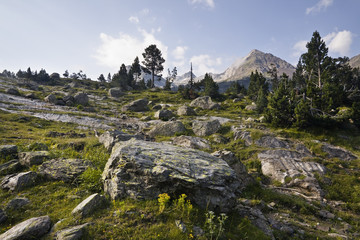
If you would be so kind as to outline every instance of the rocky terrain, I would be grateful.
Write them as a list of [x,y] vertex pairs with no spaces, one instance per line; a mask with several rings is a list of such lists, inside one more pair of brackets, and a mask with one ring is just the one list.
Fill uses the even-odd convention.
[[159,89],[126,92],[101,86],[98,90],[76,81],[64,86],[41,85],[16,79],[0,78],[0,85],[0,228],[0,239],[226,239],[360,239],[360,165],[359,130],[352,126],[345,125],[339,129],[274,129],[263,122],[263,117],[255,113],[256,106],[246,98],[236,100],[228,99],[218,102],[205,95],[192,101],[182,99],[180,94]]

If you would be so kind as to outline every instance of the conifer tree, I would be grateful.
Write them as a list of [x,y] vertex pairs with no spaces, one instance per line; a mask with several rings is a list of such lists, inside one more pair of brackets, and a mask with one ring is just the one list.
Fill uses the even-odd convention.
[[152,44],[146,48],[144,53],[142,54],[144,59],[144,61],[142,62],[145,66],[147,68],[151,71],[152,76],[151,87],[152,87],[156,86],[154,84],[155,75],[157,75],[163,71],[163,66],[162,64],[166,61],[162,58],[162,54],[161,52],[157,47],[156,45]]

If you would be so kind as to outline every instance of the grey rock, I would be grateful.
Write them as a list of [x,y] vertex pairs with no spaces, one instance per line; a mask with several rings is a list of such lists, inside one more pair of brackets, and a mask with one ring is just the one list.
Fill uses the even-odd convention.
[[5,208],[6,211],[11,210],[17,210],[22,208],[30,203],[30,200],[27,198],[17,197],[9,201]]
[[123,132],[121,131],[116,130],[112,131],[107,131],[101,135],[99,137],[99,142],[103,144],[107,150],[111,151],[112,147],[116,144],[115,143],[122,141],[127,141],[131,139],[132,138],[140,139],[144,140],[145,138],[144,136],[140,134],[136,134],[134,135]]
[[103,208],[105,205],[106,200],[104,196],[97,193],[90,195],[89,197],[84,200],[78,205],[73,209],[72,214],[75,216],[85,217],[90,215],[90,214],[96,210]]
[[52,104],[56,104],[57,100],[56,96],[53,94],[49,94],[48,96],[44,98],[45,102],[52,103]]
[[86,224],[79,225],[64,229],[55,233],[56,239],[57,240],[78,240],[82,238],[87,228],[90,224],[88,223],[84,223]]
[[160,193],[174,194],[180,191],[188,195],[189,199],[202,208],[214,209],[218,209],[224,212],[229,211],[234,205],[236,201],[236,194],[242,186],[237,178],[235,173],[224,160],[198,150],[175,146],[170,144],[163,143],[149,142],[132,139],[126,142],[117,143],[114,147],[111,155],[105,167],[102,177],[104,184],[104,191],[110,195],[111,199],[119,199],[127,196],[137,199],[156,199]]
[[165,121],[171,119],[174,115],[172,111],[166,109],[162,109],[155,112],[154,117],[158,119],[165,120]]
[[199,97],[194,100],[190,103],[190,107],[197,107],[202,109],[211,110],[215,109],[219,110],[221,108],[219,104],[212,101],[211,97],[207,96],[202,96],[204,97]]
[[158,110],[162,109],[162,105],[160,104],[156,104],[158,105],[154,105],[152,108],[152,110]]
[[182,106],[180,106],[177,111],[177,115],[182,116],[196,116],[196,113],[194,109],[188,106],[184,105]]
[[26,98],[35,99],[36,97],[34,93],[29,93],[25,94],[25,96]]
[[187,230],[185,223],[181,220],[175,220],[176,227],[177,226],[180,230],[181,232],[185,233]]
[[150,137],[161,136],[172,136],[176,134],[177,133],[182,133],[186,131],[186,129],[182,122],[180,121],[168,121],[170,122],[166,122],[159,124],[155,125],[148,133],[148,134]]
[[357,159],[357,156],[356,156],[352,153],[349,151],[344,149],[327,143],[323,143],[322,148],[321,146],[322,151],[326,152],[328,154],[327,157],[330,158],[338,158],[342,160],[346,160],[348,161]]
[[89,103],[89,99],[87,94],[82,92],[78,92],[80,93],[76,93],[74,97],[75,104],[83,105],[87,105]]
[[52,180],[68,182],[72,182],[90,166],[91,166],[91,162],[81,159],[70,159],[60,158],[58,159],[53,159],[44,163],[38,168],[39,174],[43,176],[48,179]]
[[129,104],[123,106],[122,109],[123,112],[129,111],[140,112],[147,111],[149,110],[148,105],[148,101],[145,97],[144,99],[139,99],[129,103]]
[[318,213],[319,216],[326,219],[334,219],[335,217],[336,216],[332,213],[326,210],[320,210]]
[[39,239],[49,232],[51,225],[51,221],[49,216],[44,216],[40,217],[35,217],[22,222],[16,225],[4,233],[0,235],[0,239],[4,240],[31,239]]
[[13,159],[15,160],[11,160],[5,163],[0,165],[0,175],[12,174],[12,173],[16,172],[21,169],[22,166],[21,165],[17,159]]
[[182,135],[183,136],[174,137],[172,141],[172,143],[176,145],[185,147],[189,148],[198,149],[211,149],[210,144],[207,140],[203,139],[204,138],[190,136]]
[[219,134],[214,134],[212,140],[213,141],[220,144],[224,144],[229,142],[229,139]]
[[30,172],[23,172],[21,173],[8,175],[3,178],[1,182],[1,187],[4,189],[8,189],[12,191],[18,191],[23,189],[27,187],[33,186],[35,184],[37,177],[37,173],[29,171]]
[[18,149],[16,145],[1,145],[0,148],[0,159],[13,159],[18,157]]
[[113,98],[118,98],[124,95],[124,92],[120,89],[122,88],[110,88],[108,92],[108,95]]
[[7,220],[7,216],[5,212],[1,209],[0,210],[0,224],[1,224]]
[[324,232],[329,232],[331,229],[332,228],[328,225],[324,224],[318,224],[316,227],[316,229]]
[[244,140],[246,146],[248,146],[252,145],[253,141],[251,137],[251,133],[248,131],[244,131],[236,129],[235,131],[234,129],[234,139],[235,141],[239,139]]
[[255,142],[258,146],[266,148],[282,148],[289,149],[290,147],[289,143],[288,142],[284,140],[280,140],[279,138],[272,136],[264,136],[262,137],[256,141]]
[[341,239],[345,240],[349,239],[348,236],[336,233],[329,233],[327,234],[330,238],[331,237],[338,240]]
[[242,98],[234,98],[233,100],[233,104],[234,103],[242,101]]
[[6,90],[6,93],[9,94],[13,95],[20,96],[20,92],[16,89],[14,88],[10,88]]
[[212,134],[217,132],[220,128],[221,126],[219,121],[217,120],[212,120],[208,121],[194,121],[192,125],[192,129],[196,136],[208,136]]
[[250,104],[252,105],[247,105],[245,108],[245,110],[252,111],[256,111],[257,107],[258,106],[254,103]]
[[43,163],[45,161],[49,159],[50,159],[50,153],[47,151],[36,151],[32,152],[23,152],[19,153],[19,161],[21,165],[30,167],[34,165],[39,165]]

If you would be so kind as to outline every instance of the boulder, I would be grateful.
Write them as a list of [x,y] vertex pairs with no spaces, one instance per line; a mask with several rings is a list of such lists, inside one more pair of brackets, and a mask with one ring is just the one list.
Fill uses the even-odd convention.
[[70,95],[67,95],[63,97],[63,100],[66,104],[67,106],[68,102],[70,102],[74,103],[75,101],[74,96]]
[[82,92],[78,92],[80,93],[76,93],[74,97],[74,103],[78,105],[88,105],[89,103],[89,98],[87,94]]
[[122,109],[123,112],[129,111],[140,112],[147,111],[149,110],[148,105],[148,101],[145,97],[144,99],[139,99],[129,103],[129,104],[123,106]]
[[91,166],[91,162],[81,159],[69,159],[62,158],[58,159],[53,159],[44,163],[38,168],[39,174],[50,180],[62,181],[67,182],[72,182],[90,166]]
[[114,98],[118,98],[124,95],[124,92],[120,89],[122,88],[110,88],[108,92],[109,97]]
[[57,103],[57,99],[55,95],[53,94],[52,94],[48,95],[48,96],[44,98],[45,102],[52,103],[52,104],[56,104]]
[[262,137],[256,141],[255,140],[255,144],[261,147],[268,148],[282,148],[289,149],[290,147],[289,143],[288,142],[284,140],[280,140],[280,139],[273,136],[264,136]]
[[35,99],[36,97],[34,93],[28,93],[24,95],[26,96],[24,97],[31,99]]
[[158,105],[154,105],[152,108],[152,110],[161,110],[162,109],[162,105],[160,104],[156,104]]
[[3,178],[0,185],[4,189],[8,189],[12,191],[18,191],[23,189],[27,187],[33,186],[35,184],[37,177],[37,173],[29,171],[30,172],[23,172],[21,173],[8,175]]
[[188,196],[190,200],[202,208],[215,209],[224,212],[230,211],[236,202],[237,196],[236,194],[240,192],[241,184],[237,178],[235,173],[224,160],[198,150],[175,146],[170,144],[144,141],[132,139],[128,141],[116,144],[102,174],[102,178],[104,182],[104,191],[110,195],[111,199],[118,199],[128,196],[135,199],[156,199],[160,193],[167,193],[171,195],[178,195],[184,193]]
[[5,208],[6,211],[11,210],[17,210],[23,208],[24,206],[29,204],[30,202],[28,198],[17,197],[9,201]]
[[192,129],[196,136],[208,136],[212,134],[217,132],[220,128],[221,126],[219,121],[217,120],[211,120],[207,121],[194,121],[192,125]]
[[96,210],[104,207],[106,200],[104,196],[97,193],[91,195],[84,200],[72,210],[72,215],[77,216],[84,217],[88,216],[93,212]]
[[9,174],[16,172],[21,169],[22,166],[21,165],[17,159],[13,159],[15,160],[11,160],[5,163],[0,165],[0,175],[4,175]]
[[1,224],[7,220],[7,216],[5,212],[1,209],[0,210],[0,224]]
[[249,146],[252,145],[253,141],[251,137],[251,133],[248,131],[235,130],[234,133],[234,139],[235,141],[239,139],[244,140],[245,146]]
[[165,109],[161,109],[163,110],[157,110],[159,111],[155,112],[154,117],[158,119],[160,119],[166,121],[172,118],[174,115],[172,111]]
[[172,143],[176,145],[185,147],[189,148],[198,149],[209,149],[211,148],[210,145],[209,141],[208,141],[204,139],[203,138],[190,136],[183,135],[181,136],[175,137],[173,138]]
[[177,133],[182,133],[186,131],[186,129],[182,122],[180,121],[169,121],[171,122],[166,122],[159,124],[155,125],[148,133],[148,134],[150,137],[161,136],[172,136],[176,134]]
[[145,140],[145,136],[140,134],[136,134],[134,135],[123,132],[121,131],[115,130],[113,131],[107,131],[101,135],[99,137],[99,142],[103,144],[107,150],[111,151],[112,147],[116,144],[115,143],[122,141],[127,141],[133,138]]
[[194,100],[190,103],[190,107],[197,107],[202,109],[211,110],[215,109],[219,110],[221,108],[219,104],[212,101],[211,97],[207,96],[202,96],[204,97],[199,97]]
[[49,159],[50,159],[50,153],[47,151],[36,151],[32,152],[23,152],[19,153],[19,161],[21,165],[30,167],[34,165],[39,165],[43,163],[45,161]]
[[257,109],[257,105],[254,103],[250,104],[252,105],[247,105],[245,108],[245,110],[251,111],[255,111]]
[[183,105],[179,107],[177,111],[177,115],[182,116],[196,116],[196,113],[194,109],[188,106],[184,105]]
[[322,151],[326,152],[328,158],[338,158],[342,160],[346,160],[348,161],[357,159],[357,155],[356,157],[354,154],[347,150],[327,143],[323,143],[322,148],[321,146]]
[[4,233],[0,235],[0,239],[4,240],[31,239],[39,239],[49,232],[51,225],[51,221],[49,216],[44,216],[40,217],[35,217],[22,222],[16,225]]
[[16,145],[0,145],[0,159],[13,159],[18,157],[18,149]]
[[84,223],[86,224],[79,225],[64,229],[55,233],[56,239],[57,240],[78,240],[82,239],[87,227],[91,224],[87,223]]
[[21,95],[19,91],[17,89],[13,88],[10,88],[6,90],[6,93],[9,94],[19,96]]

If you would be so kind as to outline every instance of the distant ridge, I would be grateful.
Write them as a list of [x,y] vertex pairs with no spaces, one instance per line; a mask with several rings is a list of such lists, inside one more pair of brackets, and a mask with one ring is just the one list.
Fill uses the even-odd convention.
[[351,58],[349,63],[352,68],[360,68],[360,54],[358,55],[357,55]]

